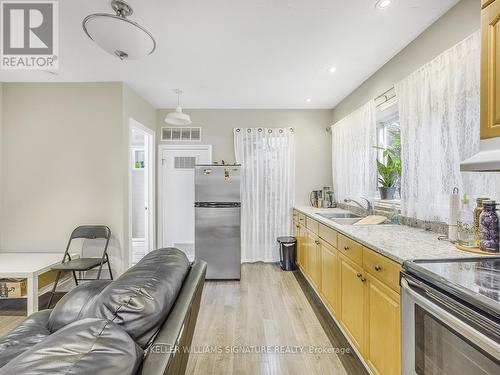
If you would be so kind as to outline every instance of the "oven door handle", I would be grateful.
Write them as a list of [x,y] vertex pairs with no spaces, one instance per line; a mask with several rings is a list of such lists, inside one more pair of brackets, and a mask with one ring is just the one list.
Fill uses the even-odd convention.
[[500,358],[500,345],[493,340],[479,332],[464,322],[432,302],[432,295],[430,295],[428,299],[413,290],[413,288],[421,290],[428,295],[429,289],[418,283],[403,277],[401,279],[402,292],[407,294],[414,303],[419,305],[427,311],[433,314],[436,318],[468,340],[475,344],[480,348],[496,358]]

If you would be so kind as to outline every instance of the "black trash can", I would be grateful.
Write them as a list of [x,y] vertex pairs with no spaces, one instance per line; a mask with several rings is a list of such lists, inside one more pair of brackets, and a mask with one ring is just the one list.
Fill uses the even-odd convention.
[[279,245],[280,257],[280,265],[283,270],[288,271],[292,271],[297,269],[296,262],[296,246],[297,240],[293,237],[278,237],[277,241]]

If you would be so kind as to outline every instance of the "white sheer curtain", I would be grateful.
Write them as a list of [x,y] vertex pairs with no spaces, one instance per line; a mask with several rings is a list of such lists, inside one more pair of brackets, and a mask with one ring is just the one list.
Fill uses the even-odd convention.
[[242,247],[242,262],[274,262],[279,260],[279,254],[276,241],[277,236],[287,236],[292,234],[292,209],[294,201],[295,137],[293,128],[236,128],[234,132],[234,143],[237,162],[242,164],[242,219],[241,223]]
[[403,215],[424,220],[447,221],[449,196],[455,186],[472,197],[480,195],[499,198],[500,179],[497,174],[461,173],[459,169],[460,162],[477,152],[479,147],[479,132],[480,36],[477,32],[443,53],[394,86],[398,97],[401,130],[402,152],[402,178],[401,187]]
[[377,177],[376,164],[377,150],[372,147],[377,144],[376,135],[375,108],[374,103],[375,102],[371,101],[358,109],[335,124],[331,126],[332,138],[332,155],[333,185],[337,200],[341,203],[347,196],[356,199],[362,196],[370,197],[375,195],[377,184]]

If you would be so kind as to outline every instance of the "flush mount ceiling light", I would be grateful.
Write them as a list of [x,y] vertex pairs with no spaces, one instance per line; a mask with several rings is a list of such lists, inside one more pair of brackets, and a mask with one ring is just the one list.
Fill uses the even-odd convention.
[[91,39],[107,52],[118,57],[122,60],[129,59],[138,59],[146,56],[152,54],[156,47],[156,43],[152,35],[143,27],[135,22],[126,18],[134,13],[132,9],[125,1],[119,0],[113,0],[110,5],[117,14],[99,13],[88,15],[82,22],[83,29],[89,38]]
[[376,8],[381,9],[385,9],[389,7],[392,3],[392,1],[390,0],[378,0],[376,4]]
[[175,89],[173,90],[177,95],[178,101],[178,105],[175,111],[176,112],[172,112],[168,113],[164,120],[167,124],[179,126],[189,125],[192,123],[191,119],[189,115],[182,112],[182,108],[180,105],[180,96],[183,92],[183,91],[179,89]]
[[307,98],[306,101],[307,103],[311,103],[312,102],[312,98]]
[[338,69],[334,66],[332,66],[328,68],[328,71],[329,73],[333,73]]

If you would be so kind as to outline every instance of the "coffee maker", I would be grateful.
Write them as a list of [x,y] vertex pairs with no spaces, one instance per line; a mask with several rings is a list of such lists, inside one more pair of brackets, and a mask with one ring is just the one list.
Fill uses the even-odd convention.
[[313,190],[310,194],[310,202],[311,206],[318,208],[331,208],[336,206],[334,194],[330,187],[323,187],[323,190]]
[[332,208],[336,207],[336,205],[334,193],[332,190],[329,190],[324,193],[323,206],[323,207],[328,208]]

